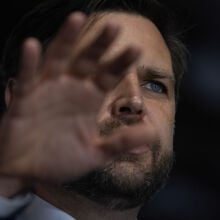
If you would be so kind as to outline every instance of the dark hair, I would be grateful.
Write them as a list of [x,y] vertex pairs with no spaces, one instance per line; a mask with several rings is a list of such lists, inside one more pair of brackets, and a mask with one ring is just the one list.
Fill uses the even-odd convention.
[[19,62],[20,48],[25,38],[30,37],[36,37],[42,42],[45,47],[56,34],[63,22],[70,12],[75,11],[81,11],[88,15],[89,15],[95,12],[106,11],[120,11],[138,14],[148,18],[157,26],[165,40],[171,53],[172,60],[176,83],[175,93],[177,98],[181,79],[186,69],[186,49],[179,39],[178,32],[173,18],[170,11],[164,6],[156,0],[48,0],[41,4],[23,18],[14,29],[6,44],[3,54],[2,65],[0,73],[1,91],[0,104],[2,112],[4,109],[3,92],[9,78],[16,77],[19,67]]

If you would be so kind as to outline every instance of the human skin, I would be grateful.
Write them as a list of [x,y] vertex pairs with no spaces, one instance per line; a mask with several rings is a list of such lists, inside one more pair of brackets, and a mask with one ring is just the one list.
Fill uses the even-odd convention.
[[[109,74],[105,78],[101,77],[95,81],[95,86],[102,90],[101,97],[106,96],[100,108],[100,103],[103,98],[99,99],[94,112],[98,114],[98,123],[99,125],[108,118],[116,118],[122,115],[136,119],[140,122],[141,126],[130,130],[127,125],[122,139],[118,138],[109,139],[101,146],[105,146],[108,152],[111,146],[114,152],[122,152],[118,148],[122,147],[125,151],[126,145],[141,145],[159,140],[161,145],[159,158],[172,150],[173,127],[175,110],[174,89],[174,79],[171,60],[169,51],[162,37],[156,27],[149,21],[139,16],[129,15],[118,13],[111,13],[103,17],[87,34],[75,50],[76,52],[92,38],[95,28],[99,29],[104,24],[115,19],[119,23],[122,30],[118,38],[114,38],[115,42],[109,53],[101,56],[103,61],[108,61],[128,46],[135,44],[137,48],[141,48],[142,53],[138,60],[134,59],[121,71],[124,73],[119,76],[120,80],[116,86],[116,80],[108,86],[109,82]],[[29,155],[21,156],[22,160],[12,161],[13,163],[3,163],[1,173],[25,178],[30,177],[36,180],[53,180],[57,178],[63,178],[71,175],[76,177],[95,167],[91,166],[94,162],[87,163],[84,169],[80,170],[81,166],[75,167],[76,174],[73,175],[74,171],[74,161],[79,158],[71,158],[65,166],[59,166],[63,163],[54,164],[54,151],[60,153],[59,148],[60,144],[53,149],[53,153],[45,151],[47,144],[43,143],[41,148],[36,147]],[[84,220],[89,219],[135,219],[138,209],[121,212],[111,211],[104,209],[82,197],[68,197],[60,191],[55,194],[51,194],[47,188],[42,185],[38,187],[38,193],[44,198],[72,215]],[[141,181],[143,176],[138,168],[150,170],[152,166],[152,158],[151,149],[148,149],[146,153],[138,154],[140,167],[134,163],[122,161],[115,163],[116,167],[113,171],[117,177],[125,180],[129,177]],[[27,54],[31,51],[39,54],[36,42],[30,41],[25,46],[26,53],[24,53],[24,72],[35,74],[37,63],[29,63]],[[72,76],[84,84],[83,89],[85,89],[88,81],[87,71],[78,69]],[[146,68],[150,68],[163,73],[158,79],[147,74],[141,74],[140,70],[143,65]],[[166,92],[156,92],[151,88],[153,80],[158,80],[166,86]],[[13,143],[9,143],[8,153],[0,154],[5,156],[4,161],[8,162],[14,158],[13,152]],[[27,112],[29,117],[33,117],[32,112],[27,111],[26,106],[32,106],[35,102],[29,100],[28,105],[23,105],[21,116],[25,116]],[[88,158],[98,158],[99,153],[94,155],[89,151],[82,151],[88,157],[81,157],[81,162],[89,161]],[[21,99],[15,95],[14,100],[15,105],[11,104],[11,113],[18,105],[15,101]],[[87,95],[94,91],[94,83],[91,90],[82,91],[79,95]],[[57,74],[57,70],[63,66],[52,65],[53,74]],[[27,126],[23,132],[25,134],[33,128],[33,123]],[[127,115],[128,112],[122,110],[121,106],[132,109],[132,114]],[[48,81],[48,68],[45,72],[47,77],[43,77],[43,82],[51,82],[51,77]],[[70,79],[66,76],[60,77],[58,82],[66,82]],[[66,156],[69,151],[62,148],[62,156]],[[31,83],[32,80],[21,77],[21,82],[26,81]],[[76,205],[84,203],[84,211]],[[91,110],[89,104],[81,109]],[[41,155],[44,155],[45,163],[41,163]],[[2,131],[8,131],[9,126],[3,127]],[[9,105],[11,101],[11,94],[7,98]],[[43,129],[44,133],[46,132],[45,127],[38,127],[38,130]],[[97,101],[97,95],[95,99],[86,99],[89,101]],[[48,94],[49,89],[45,89],[43,94]],[[22,87],[22,92],[24,87],[29,84],[25,82]],[[45,108],[38,108],[42,114]],[[30,166],[34,161],[36,162],[34,168]],[[27,148],[23,148],[21,152],[27,152]],[[40,98],[38,95],[35,100],[39,102]],[[90,124],[88,120],[83,120],[84,123]],[[76,88],[76,84],[74,84],[74,91],[78,92]],[[36,54],[30,53],[36,59]],[[54,166],[47,166],[51,162]],[[67,132],[68,127],[63,126]],[[42,89],[42,84],[37,88]],[[106,156],[100,160],[106,160]],[[43,106],[38,103],[37,107]],[[49,128],[56,128],[56,126],[52,126]],[[117,73],[120,74],[119,67]],[[73,86],[68,88],[73,90]],[[22,137],[18,132],[18,137]],[[22,166],[17,162],[22,162]],[[50,100],[51,96],[46,99]],[[75,131],[79,130],[78,126]],[[72,163],[72,167],[68,166]]]
[[[154,149],[150,148],[156,143],[160,143],[159,153],[156,162],[158,163],[161,159],[167,155],[172,154],[173,148],[173,136],[175,109],[175,96],[174,89],[175,83],[170,53],[164,40],[160,33],[154,24],[147,19],[140,16],[123,13],[113,12],[103,15],[96,20],[83,37],[77,49],[79,49],[87,45],[100,29],[107,23],[113,20],[117,21],[121,28],[120,36],[116,39],[109,51],[101,59],[109,61],[127,47],[135,43],[142,51],[137,63],[127,70],[126,74],[121,80],[106,96],[103,102],[97,117],[97,123],[100,128],[104,122],[111,120],[119,120],[126,118],[142,124],[144,129],[151,131],[150,137],[146,138],[145,149],[143,152],[138,148],[134,151],[129,151],[131,157],[134,156],[137,160],[136,162],[120,160],[113,162],[114,166],[110,174],[125,184],[127,183],[133,186],[141,184],[144,180],[144,172],[151,172],[154,166],[153,155]],[[58,188],[47,187],[47,185],[38,185],[37,189],[40,196],[77,218],[85,220],[90,219],[127,219],[135,219],[139,208],[128,210],[123,212],[111,210],[89,200],[75,193],[70,194]],[[129,127],[126,123],[120,125],[122,126]],[[154,87],[156,82],[160,89]],[[158,74],[151,74],[153,72]]]
[[[102,57],[119,35],[120,27],[114,24],[106,24],[97,38],[89,45],[82,50],[76,49],[80,43],[80,34],[88,19],[82,13],[73,13],[69,18],[47,50],[45,56],[42,58],[40,44],[34,39],[29,39],[24,43],[19,76],[14,82],[9,84],[6,90],[6,102],[9,107],[2,120],[0,130],[1,152],[0,157],[0,171],[1,177],[16,177],[26,184],[40,181],[53,182],[61,182],[69,178],[76,179],[87,172],[103,165],[111,159],[121,153],[150,141],[152,131],[141,124],[119,129],[109,137],[102,137],[97,133],[96,118],[103,100],[108,93],[137,61],[140,55],[140,49],[136,46],[129,45],[120,55],[109,62],[101,61]],[[14,194],[19,193],[21,189],[15,189]]]

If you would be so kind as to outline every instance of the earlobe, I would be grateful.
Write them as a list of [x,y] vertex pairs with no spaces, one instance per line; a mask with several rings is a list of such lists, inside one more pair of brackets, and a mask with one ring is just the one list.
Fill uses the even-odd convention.
[[10,78],[8,81],[5,91],[5,101],[7,109],[9,108],[11,104],[13,99],[14,89],[16,85],[17,81],[13,78]]

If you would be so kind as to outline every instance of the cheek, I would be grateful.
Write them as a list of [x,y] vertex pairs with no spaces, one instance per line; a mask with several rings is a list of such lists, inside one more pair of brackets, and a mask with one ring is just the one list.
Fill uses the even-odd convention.
[[174,127],[175,117],[175,105],[171,103],[167,103],[159,104],[155,102],[148,106],[148,111],[147,116],[150,121],[150,122],[155,128],[158,134],[157,134],[160,139],[162,147],[168,149],[172,148],[173,142]]

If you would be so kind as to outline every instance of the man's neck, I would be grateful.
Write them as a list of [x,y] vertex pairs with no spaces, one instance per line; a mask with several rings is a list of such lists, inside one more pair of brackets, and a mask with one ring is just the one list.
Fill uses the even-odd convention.
[[67,195],[67,194],[57,190],[58,189],[45,189],[45,187],[38,187],[37,193],[41,197],[53,205],[61,209],[78,220],[94,220],[92,219],[99,220],[135,220],[137,219],[137,215],[140,208],[131,209],[122,211],[116,211],[111,209],[105,208],[94,202],[76,193],[71,193]]

